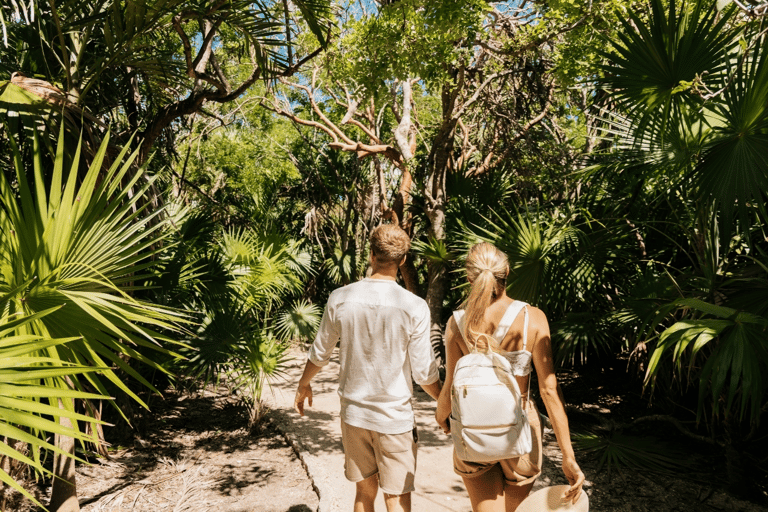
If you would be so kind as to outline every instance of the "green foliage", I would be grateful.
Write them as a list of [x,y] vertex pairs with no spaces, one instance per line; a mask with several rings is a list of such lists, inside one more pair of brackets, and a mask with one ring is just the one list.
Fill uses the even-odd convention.
[[653,388],[662,357],[671,357],[680,379],[698,381],[699,393],[698,417],[701,418],[705,405],[711,404],[713,416],[719,416],[722,411],[727,417],[732,411],[737,413],[741,421],[749,412],[749,422],[756,424],[760,418],[768,389],[768,350],[765,341],[768,330],[768,317],[755,315],[730,308],[711,304],[695,299],[680,299],[664,307],[660,313],[661,317],[679,308],[683,309],[689,318],[677,322],[662,332],[649,362],[646,382]]
[[387,83],[393,79],[422,78],[428,89],[435,90],[445,81],[452,78],[446,65],[456,66],[468,63],[472,55],[466,47],[456,43],[460,41],[473,41],[481,29],[483,20],[489,8],[489,4],[482,0],[465,0],[446,2],[436,2],[420,0],[401,0],[382,7],[376,16],[352,17],[342,29],[342,38],[334,52],[330,68],[333,75],[347,77],[353,80],[374,96],[385,93],[388,88]]
[[757,426],[765,409],[768,386],[763,376],[768,362],[765,346],[767,302],[766,297],[766,199],[768,195],[768,162],[764,149],[768,143],[768,56],[763,40],[761,22],[745,18],[734,5],[718,11],[715,2],[652,2],[650,14],[632,10],[617,39],[603,55],[609,60],[599,81],[609,92],[615,111],[599,117],[609,152],[588,173],[591,179],[603,180],[605,194],[624,194],[622,213],[640,220],[651,276],[645,290],[637,282],[622,314],[638,326],[638,340],[655,343],[646,376],[646,385],[666,397],[692,389],[698,391],[697,419],[707,418],[712,426],[727,425],[729,442],[737,424]]
[[[164,223],[158,218],[162,211],[149,215],[144,195],[152,183],[141,170],[131,166],[136,154],[128,156],[127,148],[107,162],[108,134],[84,173],[80,173],[80,147],[68,155],[63,129],[50,168],[36,131],[31,142],[20,133],[21,146],[15,142],[15,134],[7,132],[12,161],[0,168],[0,380],[0,406],[3,410],[0,435],[31,444],[33,457],[28,459],[2,443],[5,455],[28,464],[37,471],[45,474],[40,458],[40,449],[66,455],[46,440],[50,433],[62,434],[83,441],[100,442],[95,436],[97,419],[75,412],[76,399],[108,399],[117,388],[145,405],[135,392],[134,380],[154,389],[129,362],[136,362],[164,372],[154,359],[140,351],[173,355],[164,345],[173,341],[158,332],[177,332],[185,319],[178,313],[135,298],[127,293],[151,265],[150,259],[162,237],[158,234]],[[2,480],[31,498],[4,473],[0,473]],[[74,428],[60,426],[59,417],[69,417]],[[81,423],[90,424],[93,436],[81,433]],[[65,159],[73,163],[65,169]]]
[[677,179],[684,178],[685,195],[704,202],[713,199],[722,217],[721,235],[725,241],[732,234],[733,216],[737,211],[742,230],[748,230],[754,219],[753,209],[757,207],[765,218],[765,192],[768,188],[768,162],[762,149],[768,141],[768,56],[757,35],[757,27],[737,23],[735,7],[718,13],[713,2],[669,3],[668,12],[661,0],[653,0],[651,16],[646,20],[634,11],[619,35],[620,39],[605,56],[612,61],[603,68],[605,75],[599,82],[612,90],[612,97],[632,121],[626,138],[634,150],[630,153],[633,160],[645,162],[644,172],[664,172]]
[[676,0],[669,1],[668,13],[662,0],[651,1],[652,12],[648,20],[641,19],[639,12],[629,10],[628,19],[621,19],[622,30],[617,33],[618,41],[610,44],[611,51],[602,53],[611,63],[604,66],[602,83],[610,86],[617,102],[626,108],[639,126],[646,127],[650,116],[665,119],[683,114],[682,110],[695,110],[701,106],[701,98],[690,93],[693,82],[699,80],[701,85],[714,85],[726,70],[722,51],[733,37],[733,33],[727,29],[733,9],[726,15],[720,17],[712,2],[693,2],[693,12],[686,12],[684,0],[679,10]]
[[[9,440],[17,440],[30,445],[31,458],[13,449],[10,443],[0,443],[1,456],[26,464],[40,475],[50,475],[41,458],[41,449],[64,456],[70,456],[49,442],[49,434],[60,434],[84,441],[99,442],[79,430],[61,425],[57,418],[66,416],[74,425],[78,421],[94,422],[95,420],[77,413],[72,409],[59,406],[59,399],[64,404],[73,399],[100,399],[109,398],[102,395],[73,390],[60,384],[78,375],[106,370],[106,368],[78,365],[47,356],[46,352],[51,348],[73,341],[80,338],[49,339],[31,334],[13,334],[24,331],[32,322],[37,321],[61,307],[49,309],[32,315],[8,314],[9,299],[17,292],[13,290],[0,298],[0,383],[0,435]],[[0,481],[13,488],[38,505],[42,505],[0,467]]]
[[222,238],[221,246],[224,259],[235,279],[232,284],[246,307],[255,308],[267,314],[273,310],[273,302],[289,294],[300,291],[303,279],[310,273],[310,255],[302,250],[297,242],[277,233],[259,233],[244,230],[225,233]]
[[319,308],[305,301],[299,301],[286,307],[287,302],[302,291],[303,283],[310,273],[310,256],[292,239],[277,233],[240,228],[224,231],[205,213],[182,209],[173,217],[176,228],[167,235],[172,246],[162,255],[154,277],[148,281],[158,299],[184,310],[200,321],[185,340],[186,344],[178,352],[185,357],[168,362],[177,373],[192,380],[192,386],[199,387],[226,375],[229,385],[237,389],[250,412],[250,428],[256,427],[262,414],[261,397],[265,384],[282,373],[290,340],[313,336],[319,322]]
[[323,267],[332,283],[339,285],[350,284],[358,274],[358,269],[355,263],[356,259],[356,247],[351,247],[345,250],[337,246],[332,249],[323,263]]
[[644,3],[634,0],[595,0],[588,2],[569,0],[554,2],[542,2],[543,20],[531,27],[529,38],[533,39],[548,36],[560,32],[565,28],[574,27],[564,32],[555,39],[560,43],[553,46],[548,58],[552,59],[558,83],[568,87],[590,81],[599,74],[601,60],[600,55],[605,46],[605,39],[614,39],[622,21],[626,19],[628,9],[643,7]]
[[682,472],[689,473],[694,469],[692,462],[686,459],[684,452],[679,451],[659,437],[634,435],[615,430],[605,431],[601,429],[596,429],[585,433],[576,433],[572,435],[574,448],[579,452],[598,459],[598,464],[596,471],[606,470],[610,473],[613,469],[628,469],[634,471],[650,472],[662,475],[677,476]]
[[590,354],[594,356],[609,354],[626,346],[626,321],[616,312],[622,293],[631,282],[626,279],[637,272],[629,230],[615,222],[610,225],[601,225],[589,219],[584,212],[575,212],[570,216],[553,216],[529,211],[513,214],[507,211],[492,211],[492,217],[474,226],[465,227],[464,242],[468,247],[480,240],[490,241],[508,255],[510,269],[506,288],[509,295],[540,307],[550,319],[556,359],[560,363],[587,360]]
[[[148,260],[155,253],[163,222],[159,218],[161,211],[147,213],[148,203],[141,203],[152,180],[141,183],[144,173],[131,167],[135,155],[127,156],[127,148],[104,168],[108,136],[83,178],[78,182],[79,148],[74,154],[72,168],[64,170],[65,146],[59,144],[50,177],[50,192],[46,190],[41,149],[35,137],[31,163],[22,161],[22,155],[12,138],[8,138],[14,155],[15,183],[11,185],[4,171],[0,178],[0,226],[6,234],[0,247],[0,270],[6,282],[0,290],[5,293],[15,290],[7,305],[8,313],[30,315],[53,308],[57,309],[25,326],[22,333],[43,337],[64,338],[78,335],[79,340],[46,349],[47,356],[76,364],[118,368],[151,389],[151,384],[120,356],[125,356],[162,371],[154,361],[135,349],[142,346],[160,353],[170,353],[160,343],[170,341],[157,330],[172,332],[183,318],[177,313],[131,297],[126,293],[152,263]],[[110,394],[101,378],[88,373],[74,382],[78,389],[89,386],[105,396]],[[107,380],[143,405],[142,401],[113,369],[102,371]]]
[[[236,100],[260,78],[271,78],[288,70],[306,56],[294,42],[294,33],[304,30],[312,35],[312,46],[306,53],[327,45],[333,23],[329,0],[299,0],[295,2],[238,0],[212,3],[195,0],[98,0],[86,2],[71,0],[49,1],[19,0],[0,3],[0,22],[3,38],[0,42],[0,73],[5,79],[15,72],[21,84],[55,110],[49,120],[56,121],[62,108],[72,139],[83,135],[99,144],[100,128],[109,127],[120,145],[125,145],[131,135],[138,135],[132,143],[144,146],[139,157],[142,164],[147,160],[153,145],[159,157],[152,166],[165,163],[175,155],[174,140],[179,126],[171,126],[173,122],[201,111],[206,102],[230,103]],[[58,132],[54,125],[51,138]]]
[[[282,203],[277,201],[281,188],[298,180],[299,176],[294,166],[281,148],[288,148],[295,143],[297,135],[287,121],[269,117],[246,107],[260,91],[258,87],[233,106],[220,106],[215,110],[220,118],[234,123],[222,126],[217,118],[207,122],[198,121],[191,126],[183,141],[179,139],[178,150],[180,157],[172,166],[179,193],[209,203],[208,208],[216,210],[217,217],[264,223],[285,221],[284,210],[290,210],[289,204],[281,210]],[[235,121],[237,115],[244,117],[244,122]],[[208,195],[198,197],[199,190]],[[183,175],[184,181],[179,181]]]
[[311,341],[318,329],[322,313],[322,308],[303,299],[292,304],[289,309],[280,314],[276,322],[276,333],[280,339],[302,339]]
[[418,240],[412,243],[412,250],[421,257],[430,262],[437,265],[441,268],[450,268],[455,261],[457,260],[458,256],[447,248],[445,241],[430,238],[426,241],[422,241]]

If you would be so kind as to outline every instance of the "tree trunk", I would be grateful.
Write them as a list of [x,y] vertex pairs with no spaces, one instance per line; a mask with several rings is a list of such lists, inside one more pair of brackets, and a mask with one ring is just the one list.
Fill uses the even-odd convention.
[[[7,504],[6,504],[8,493],[5,492],[6,484],[0,481],[0,510],[6,510]],[[5,473],[10,475],[11,471],[10,457],[4,455],[0,457],[0,470],[4,471]],[[10,447],[11,442],[7,437],[3,437],[2,442]]]
[[741,426],[733,417],[726,417],[723,424],[724,428],[726,467],[729,491],[738,497],[752,500],[757,499],[762,495],[755,484],[756,478],[756,468],[752,467],[745,451]]
[[[54,476],[50,501],[48,509],[52,512],[80,512],[77,496],[75,462],[74,458],[56,454],[54,457],[53,472]],[[74,456],[75,450],[75,442],[74,438],[56,434],[55,437],[55,445],[64,451]],[[65,427],[72,428],[73,426],[70,419],[62,416],[60,419],[60,424]],[[60,400],[59,407],[63,409],[63,405]]]
[[[442,92],[443,114],[442,124],[434,140],[428,160],[428,177],[425,188],[425,195],[427,199],[427,216],[430,222],[429,235],[436,241],[443,241],[445,237],[446,178],[452,167],[452,158],[456,128],[458,120],[453,117],[457,95],[456,89],[444,88]],[[443,338],[443,303],[448,287],[448,277],[444,264],[428,262],[428,285],[426,300],[430,310],[431,320],[430,338],[435,353],[444,363],[445,357]]]
[[419,283],[417,270],[414,264],[412,252],[409,252],[404,263],[399,268],[405,287],[409,291],[423,298],[423,292]]
[[[430,262],[428,264],[428,278],[426,299],[430,312],[431,321],[430,330],[430,339],[433,349],[444,364],[445,361],[445,352],[443,340],[443,303],[448,287],[448,278],[445,266],[438,262]],[[430,225],[430,235],[436,240],[445,240],[445,219],[444,204],[441,204],[429,212]]]

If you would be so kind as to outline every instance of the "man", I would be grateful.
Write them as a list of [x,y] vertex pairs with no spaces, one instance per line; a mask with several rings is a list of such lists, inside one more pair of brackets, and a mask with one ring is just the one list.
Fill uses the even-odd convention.
[[435,399],[440,395],[440,385],[436,361],[429,341],[430,317],[427,302],[396,284],[398,270],[410,248],[410,238],[397,225],[378,226],[370,235],[372,276],[336,290],[329,297],[316,339],[310,350],[304,372],[300,380],[295,399],[295,410],[303,416],[305,398],[312,406],[312,392],[310,381],[329,360],[335,345],[339,341],[340,370],[338,391],[341,402],[342,439],[345,455],[345,477],[356,484],[354,512],[373,512],[375,499],[380,486],[384,494],[388,512],[410,512],[416,462],[416,434],[412,405],[412,379]]

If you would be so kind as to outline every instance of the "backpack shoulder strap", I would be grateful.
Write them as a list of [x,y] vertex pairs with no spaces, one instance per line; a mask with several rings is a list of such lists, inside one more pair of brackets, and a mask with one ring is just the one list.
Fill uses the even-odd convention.
[[[514,300],[508,307],[499,323],[498,327],[494,333],[494,337],[500,344],[503,340],[511,326],[521,310],[527,305],[525,302]],[[528,321],[527,308],[526,308],[524,336],[524,350],[527,340],[527,325]]]

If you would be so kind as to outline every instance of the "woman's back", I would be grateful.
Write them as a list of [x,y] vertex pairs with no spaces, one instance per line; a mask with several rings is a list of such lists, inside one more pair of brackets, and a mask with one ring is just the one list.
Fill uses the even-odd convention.
[[[528,337],[529,317],[526,303],[511,299],[505,296],[494,302],[486,309],[484,317],[484,328],[482,333],[493,337],[497,343],[494,347],[499,354],[504,356],[510,363],[513,375],[517,376],[518,384],[523,394],[527,393],[529,381],[528,375],[532,372],[532,359],[531,346],[533,341]],[[464,310],[454,311],[454,317],[460,332],[464,332]],[[485,339],[481,337],[478,341],[480,347],[484,348]],[[465,355],[470,349],[466,345],[462,347],[462,351]]]

